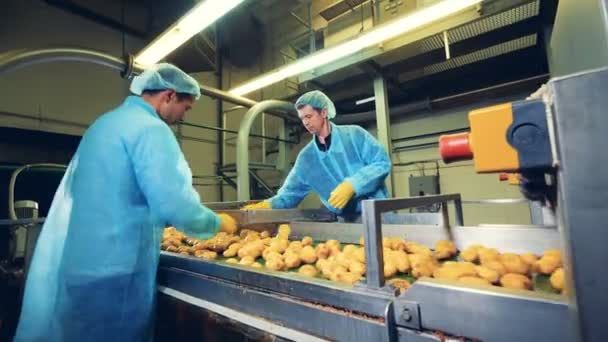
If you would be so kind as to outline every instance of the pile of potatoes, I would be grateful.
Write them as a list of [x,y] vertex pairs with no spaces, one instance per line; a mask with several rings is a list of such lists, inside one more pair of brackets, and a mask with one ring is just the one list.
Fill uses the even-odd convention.
[[500,253],[495,249],[477,245],[472,245],[462,251],[460,255],[464,262],[452,263],[445,263],[440,271],[433,275],[437,278],[443,278],[460,280],[466,282],[480,284],[499,284],[504,287],[517,289],[532,290],[532,284],[531,277],[535,274],[550,275],[550,282],[552,287],[560,292],[564,292],[564,278],[562,258],[559,250],[547,250],[540,258],[532,253],[517,254],[511,253]]
[[[306,277],[320,277],[334,281],[353,284],[362,279],[366,272],[364,241],[361,237],[358,245],[350,244],[343,247],[338,240],[329,240],[314,246],[312,237],[305,237],[299,241],[289,241],[291,231],[289,225],[280,225],[276,234],[273,238],[268,231],[261,232],[244,229],[237,235],[220,232],[207,241],[188,238],[185,234],[171,227],[165,229],[160,249],[213,261],[221,253],[226,262],[256,268],[264,268],[275,271],[294,271]],[[472,245],[460,252],[460,261],[452,261],[459,253],[452,241],[438,240],[433,251],[427,246],[395,237],[383,239],[384,274],[387,279],[402,274],[410,274],[416,278],[425,277],[453,280],[468,284],[502,286],[508,288],[532,290],[531,276],[535,273],[550,275],[551,286],[560,292],[564,292],[564,274],[560,252],[556,250],[547,250],[541,258],[533,254],[500,253],[495,249],[477,245]],[[407,289],[409,284],[397,283],[396,287]],[[260,258],[264,260],[264,264],[257,262]]]

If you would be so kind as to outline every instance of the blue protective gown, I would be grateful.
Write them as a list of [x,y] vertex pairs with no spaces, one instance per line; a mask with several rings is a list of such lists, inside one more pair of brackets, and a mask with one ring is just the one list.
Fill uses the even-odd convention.
[[[390,171],[391,165],[390,158],[385,150],[372,135],[359,126],[351,125],[336,125],[331,122],[331,143],[328,151],[320,151],[313,138],[300,152],[294,166],[276,195],[269,200],[273,209],[295,208],[311,190],[316,192],[325,206],[331,211],[339,215],[355,217],[361,214],[361,200],[387,198],[387,191],[384,181]],[[356,194],[342,210],[332,207],[328,202],[331,193],[338,185],[346,180],[353,185]]]
[[39,238],[27,280],[22,312],[15,341],[141,341],[150,337],[156,288],[156,275],[163,226],[171,224],[193,236],[207,239],[219,229],[219,218],[207,208],[201,205],[199,196],[193,189],[191,172],[171,130],[158,116],[154,109],[139,97],[129,96],[121,106],[101,116],[86,132],[59,186]]

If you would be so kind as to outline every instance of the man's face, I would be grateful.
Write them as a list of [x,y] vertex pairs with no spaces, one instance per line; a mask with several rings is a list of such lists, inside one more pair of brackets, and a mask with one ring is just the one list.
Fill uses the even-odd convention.
[[180,99],[174,91],[169,91],[163,98],[159,114],[163,121],[170,125],[178,122],[183,120],[185,116],[185,112],[191,109],[194,101],[194,97],[187,97]]
[[312,134],[318,134],[326,123],[327,115],[327,110],[325,109],[318,111],[309,105],[307,105],[297,110],[300,119],[305,128]]

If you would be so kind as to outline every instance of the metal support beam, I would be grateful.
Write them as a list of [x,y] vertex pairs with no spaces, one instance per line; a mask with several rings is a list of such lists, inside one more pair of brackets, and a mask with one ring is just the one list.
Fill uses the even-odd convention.
[[[390,126],[390,118],[386,83],[383,77],[378,77],[374,79],[374,87],[376,111],[377,137],[381,145],[384,147],[388,154],[391,160],[392,148]],[[393,173],[389,172],[389,177],[385,180],[389,197],[392,197],[394,184]]]
[[383,77],[389,85],[405,94],[408,92],[404,89],[398,81],[397,78],[385,72],[380,65],[375,62],[370,60],[366,62],[359,65],[359,68],[370,75],[374,78]]
[[608,299],[605,286],[608,282],[608,278],[605,272],[597,272],[597,266],[608,264],[608,235],[605,228],[608,217],[606,206],[608,202],[608,183],[604,177],[608,172],[608,154],[601,150],[606,141],[606,129],[608,125],[606,88],[608,88],[608,67],[598,70],[585,72],[551,80],[549,85],[552,110],[548,115],[555,125],[557,155],[559,192],[558,197],[559,221],[566,258],[565,266],[566,280],[572,317],[578,324],[580,341],[605,341],[608,331],[608,326],[604,315],[608,307]]

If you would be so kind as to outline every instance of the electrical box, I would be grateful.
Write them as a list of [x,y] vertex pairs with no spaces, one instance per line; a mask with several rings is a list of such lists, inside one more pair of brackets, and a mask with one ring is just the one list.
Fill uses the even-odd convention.
[[409,191],[410,197],[424,196],[429,195],[440,194],[439,183],[439,176],[435,175],[431,175],[429,176],[411,176],[409,179]]

